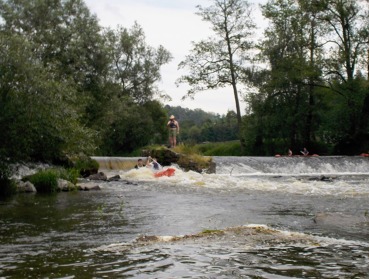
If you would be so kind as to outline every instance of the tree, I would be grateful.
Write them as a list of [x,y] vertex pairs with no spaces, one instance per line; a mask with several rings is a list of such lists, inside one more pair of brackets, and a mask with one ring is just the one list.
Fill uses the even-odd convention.
[[268,147],[262,153],[276,152],[275,147],[281,145],[293,149],[302,144],[311,144],[312,114],[314,102],[313,95],[314,91],[312,85],[319,77],[319,71],[315,68],[315,63],[317,47],[315,42],[317,30],[310,18],[302,10],[297,1],[293,0],[272,0],[262,7],[263,14],[269,21],[269,27],[264,33],[264,39],[260,45],[262,60],[267,63],[268,68],[262,70],[259,74],[259,79],[255,80],[255,86],[259,88],[258,97],[250,95],[249,101],[253,112],[261,116],[247,119],[257,121],[259,125],[252,125],[258,130],[254,132],[260,136],[254,138],[255,149],[260,150],[261,146]]
[[2,26],[3,31],[13,34],[17,34],[27,39],[33,48],[33,56],[42,62],[43,66],[60,80],[66,80],[70,79],[74,82],[82,98],[88,96],[95,83],[98,83],[107,62],[104,52],[104,45],[100,33],[101,29],[99,25],[96,16],[92,15],[82,0],[54,0],[50,1],[42,0],[9,0],[5,1],[0,1],[0,15],[4,21]]
[[[92,15],[82,0],[0,0],[0,106],[0,124],[6,130],[0,140],[0,153],[9,156],[22,156],[26,158],[48,160],[61,155],[83,152],[93,154],[97,145],[102,146],[101,150],[108,150],[110,154],[126,152],[155,140],[161,142],[165,125],[164,112],[161,104],[153,98],[162,95],[156,85],[161,76],[160,67],[171,60],[171,54],[161,46],[157,49],[147,45],[142,29],[136,23],[131,30],[120,28],[116,31],[104,30],[99,26],[96,16]],[[26,138],[18,139],[21,133],[27,133]],[[113,134],[119,130],[119,135]]]
[[145,39],[145,35],[142,29],[136,22],[131,29],[118,27],[117,30],[107,29],[105,33],[105,38],[111,59],[111,63],[110,67],[111,71],[110,76],[114,82],[120,85],[121,89],[120,96],[128,96],[138,104],[142,104],[150,100],[155,96],[166,97],[160,94],[156,84],[161,78],[160,68],[172,59],[171,53],[161,46],[156,49],[146,44]]
[[243,0],[214,0],[213,5],[204,9],[202,6],[197,6],[199,11],[197,14],[201,16],[204,21],[209,22],[215,34],[214,36],[194,44],[190,54],[179,64],[179,68],[189,68],[189,73],[182,76],[178,79],[178,83],[187,83],[190,87],[186,96],[193,97],[196,92],[211,89],[215,89],[230,86],[232,87],[236,108],[239,133],[242,152],[244,147],[244,140],[240,133],[242,121],[239,100],[240,91],[239,86],[242,82],[242,74],[245,67],[249,66],[250,61],[249,52],[253,47],[252,36],[255,25],[251,18],[251,9],[249,3]]
[[0,125],[2,129],[2,135],[0,139],[0,153],[13,160],[26,160],[30,159],[51,161],[67,154],[72,155],[82,152],[89,153],[93,152],[96,134],[88,128],[81,124],[81,114],[78,108],[77,95],[73,82],[55,79],[54,75],[45,69],[39,59],[33,55],[33,46],[28,40],[17,34],[7,34],[0,31]]
[[117,103],[113,110],[110,111],[109,116],[111,117],[104,118],[108,128],[102,131],[103,135],[102,136],[103,140],[100,151],[105,155],[126,155],[143,146],[156,143],[162,143],[166,140],[167,130],[165,125],[166,121],[166,114],[161,104],[157,101],[150,101],[142,105],[138,105],[133,103],[127,103],[121,104]]
[[336,146],[336,153],[354,154],[358,151],[363,141],[369,142],[368,123],[363,116],[368,115],[368,111],[365,106],[369,99],[367,92],[368,82],[363,77],[368,41],[368,21],[364,16],[368,10],[362,1],[340,0],[271,0],[262,7],[263,14],[271,22],[261,45],[261,55],[269,67],[255,74],[254,81],[261,92],[249,95],[250,113],[245,122],[250,136],[246,138],[254,144],[253,149],[262,154],[269,154],[286,150],[287,144],[293,148],[297,144],[307,144],[312,148],[327,152],[330,147]]
[[363,116],[367,114],[364,106],[367,101],[364,99],[369,98],[367,92],[367,83],[363,82],[362,73],[365,69],[369,40],[368,22],[367,18],[368,12],[368,6],[365,1],[347,0],[325,0],[320,3],[324,8],[324,12],[319,19],[328,26],[330,31],[329,36],[329,55],[325,69],[327,78],[327,82],[332,90],[340,101],[340,111],[332,120],[342,124],[339,129],[343,133],[338,145],[342,146],[336,151],[347,153],[357,152],[355,146],[359,146],[357,140],[361,141],[363,136],[367,137],[366,141],[369,142],[369,134],[366,120],[362,122]]

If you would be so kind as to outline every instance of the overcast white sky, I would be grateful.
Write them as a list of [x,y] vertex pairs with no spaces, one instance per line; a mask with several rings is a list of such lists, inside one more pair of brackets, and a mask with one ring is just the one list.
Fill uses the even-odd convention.
[[[164,103],[173,106],[180,106],[192,109],[199,108],[205,111],[225,114],[230,110],[235,110],[235,104],[232,90],[227,88],[214,92],[206,91],[197,93],[194,100],[188,99],[182,102],[181,98],[186,94],[186,84],[176,87],[175,80],[185,72],[177,70],[179,63],[188,55],[191,48],[191,42],[197,42],[208,37],[212,33],[209,27],[200,17],[194,13],[197,12],[196,5],[200,5],[206,7],[212,4],[212,0],[84,0],[92,13],[96,14],[99,19],[102,26],[109,26],[114,28],[119,25],[130,29],[135,21],[143,28],[146,36],[146,42],[151,46],[155,48],[162,44],[172,55],[174,59],[162,68],[162,80],[158,87],[167,94],[171,96],[172,102]],[[266,3],[268,0],[249,0],[253,3],[255,22],[261,26],[265,26],[258,7],[259,3]],[[245,105],[241,104],[243,114]]]

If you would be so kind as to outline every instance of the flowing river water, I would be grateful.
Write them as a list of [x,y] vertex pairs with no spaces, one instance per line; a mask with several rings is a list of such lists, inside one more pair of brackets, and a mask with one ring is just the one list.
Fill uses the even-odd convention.
[[101,170],[111,176],[119,174],[122,179],[111,182],[99,182],[102,191],[62,192],[54,195],[20,194],[10,200],[0,201],[0,278],[274,278],[369,278],[369,157],[214,157],[217,167],[217,174],[201,174],[177,170],[174,177],[154,178],[148,169],[132,170],[123,168],[125,162],[137,158],[96,158],[101,165]]

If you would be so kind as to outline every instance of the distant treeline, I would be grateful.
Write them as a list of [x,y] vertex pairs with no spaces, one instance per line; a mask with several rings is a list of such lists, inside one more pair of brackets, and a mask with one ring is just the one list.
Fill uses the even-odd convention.
[[187,108],[178,107],[173,107],[166,105],[165,108],[168,112],[169,115],[174,115],[180,124],[180,134],[178,138],[180,143],[193,144],[205,142],[218,142],[236,140],[238,139],[237,117],[235,111],[230,111],[225,115],[221,115],[209,112],[206,112],[200,109],[196,109],[192,110]]

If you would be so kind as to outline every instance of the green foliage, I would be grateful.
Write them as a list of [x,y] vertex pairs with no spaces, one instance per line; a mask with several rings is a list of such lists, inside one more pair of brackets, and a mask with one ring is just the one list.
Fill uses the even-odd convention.
[[238,138],[238,128],[237,117],[236,112],[230,111],[225,115],[221,116],[213,113],[208,113],[199,109],[192,110],[179,107],[171,107],[167,105],[165,108],[168,112],[168,116],[173,114],[180,123],[181,131],[177,141],[187,144],[193,144],[210,141],[213,142],[217,142],[234,140]]
[[196,147],[203,155],[208,156],[240,156],[241,154],[240,142],[238,141],[231,141],[227,142],[207,143],[197,145]]
[[[248,79],[245,73],[251,62],[250,53],[254,46],[252,35],[256,27],[252,20],[250,4],[246,1],[242,0],[228,0],[224,1],[214,0],[212,5],[208,7],[197,6],[198,10],[198,14],[204,21],[209,23],[213,31],[213,36],[209,37],[198,42],[194,43],[189,55],[179,64],[179,68],[184,69],[188,69],[188,73],[180,77],[176,82],[190,85],[186,95],[192,97],[198,92],[228,87],[232,92],[235,100],[236,108],[238,131],[241,131],[241,114],[239,102],[240,87],[246,87]],[[242,150],[244,147],[242,134],[236,134],[239,136]]]
[[48,170],[43,170],[36,173],[30,176],[24,178],[25,180],[29,180],[35,187],[38,193],[53,193],[57,191],[59,173],[57,170],[53,169],[46,169]]
[[120,86],[122,95],[129,95],[135,103],[142,104],[146,103],[159,93],[154,83],[161,79],[160,69],[162,65],[167,64],[172,58],[171,54],[162,46],[156,49],[146,44],[144,31],[136,22],[131,29],[119,27],[115,30],[107,29],[104,35],[109,52],[109,54],[112,58],[111,64],[114,69],[113,76]]
[[[252,32],[254,26],[250,17],[249,4],[243,0],[231,1],[214,0],[212,6],[205,8],[198,5],[198,14],[213,27],[213,36],[193,44],[192,52],[180,64],[180,68],[188,68],[189,72],[177,81],[189,84],[189,97],[202,90],[232,87],[237,105],[240,87],[254,86],[259,91],[247,90],[248,113],[242,118],[238,107],[224,116],[176,107],[163,106],[156,98],[164,101],[169,97],[161,93],[157,86],[161,78],[161,67],[171,61],[171,54],[161,46],[155,48],[148,45],[142,28],[137,24],[130,28],[103,29],[82,0],[8,0],[0,2],[0,123],[2,130],[0,140],[0,154],[13,161],[21,160],[56,161],[61,158],[80,154],[121,155],[133,154],[143,146],[167,142],[166,122],[169,115],[174,114],[179,121],[181,129],[178,141],[189,145],[204,142],[223,142],[241,138],[244,151],[239,153],[237,144],[216,145],[203,150],[204,154],[219,155],[273,155],[289,149],[298,150],[303,146],[315,153],[357,154],[369,149],[369,110],[368,77],[361,74],[367,72],[368,8],[359,1],[294,1],[290,0],[270,1],[262,7],[263,14],[270,23],[259,46],[260,55],[254,55]],[[264,69],[247,68],[258,58]],[[71,169],[70,179],[74,181],[77,171]]]
[[194,144],[180,144],[176,147],[172,149],[175,152],[188,155],[209,156],[241,156],[241,152],[240,143],[238,140],[233,140],[235,141],[207,143],[198,144],[192,145]]
[[94,133],[80,123],[81,115],[80,101],[75,82],[70,78],[60,79],[53,69],[47,68],[34,52],[35,49],[42,49],[37,47],[35,42],[24,34],[10,33],[4,31],[0,33],[0,43],[1,63],[0,78],[1,84],[7,84],[0,88],[0,97],[2,109],[0,113],[0,122],[3,132],[0,142],[0,149],[4,148],[10,158],[50,161],[67,153],[90,152],[94,149]]
[[199,153],[199,151],[195,145],[189,144],[179,144],[171,150],[173,150],[175,152],[187,155],[194,155],[198,153]]
[[76,173],[77,173],[83,177],[86,177],[97,172],[99,168],[99,163],[95,160],[87,156],[79,156],[74,160],[74,164],[73,168],[68,175],[76,175]]
[[7,157],[18,160],[56,161],[61,158],[82,153],[90,155],[99,152],[107,154],[120,154],[151,142],[160,142],[165,134],[164,114],[160,103],[155,104],[154,97],[163,97],[155,84],[161,79],[160,68],[171,60],[171,54],[161,46],[156,49],[146,44],[142,28],[137,23],[131,29],[119,28],[115,31],[106,29],[103,33],[96,16],[92,15],[83,1],[65,0],[48,1],[44,0],[0,1],[0,98],[0,124],[3,132],[0,138],[0,149],[5,151]]
[[80,170],[75,168],[67,168],[69,169],[61,168],[60,168],[55,169],[58,178],[66,180],[74,184],[77,184],[78,180],[78,179],[80,176]]
[[175,115],[176,119],[180,120],[182,125],[187,122],[192,124],[190,125],[194,125],[199,126],[206,122],[207,121],[215,122],[222,117],[218,114],[217,114],[210,112],[206,112],[201,109],[193,109],[183,108],[179,106],[175,106],[173,107],[168,105],[164,105],[166,106],[164,107],[167,112],[168,117],[171,115]]
[[362,6],[358,1],[302,1],[283,0],[279,1],[270,1],[261,7],[263,14],[269,21],[269,25],[264,34],[264,38],[260,45],[262,63],[268,62],[268,67],[252,74],[252,80],[259,92],[247,96],[250,114],[244,117],[244,127],[242,132],[247,144],[247,155],[272,155],[276,153],[285,154],[288,149],[298,152],[305,145],[311,152],[323,154],[357,154],[368,146],[369,136],[367,111],[365,107],[365,99],[369,103],[367,79],[362,78],[360,71],[366,71],[366,66],[357,62],[366,58],[366,45],[362,43],[368,40],[367,23],[367,6]]
[[110,117],[112,121],[109,129],[105,130],[103,136],[102,135],[103,141],[100,152],[106,155],[124,155],[132,153],[135,149],[149,144],[162,143],[167,138],[166,119],[166,115],[160,104],[156,101],[150,101],[140,106],[135,104],[131,104],[128,106],[117,108],[117,112]]
[[200,170],[203,169],[209,168],[210,163],[212,162],[212,158],[210,157],[206,157],[201,154],[200,153],[197,147],[192,145],[181,144],[172,149],[174,151],[183,155],[179,158],[178,164],[182,167],[186,169],[191,169],[191,165],[197,164],[196,165],[196,169]]

